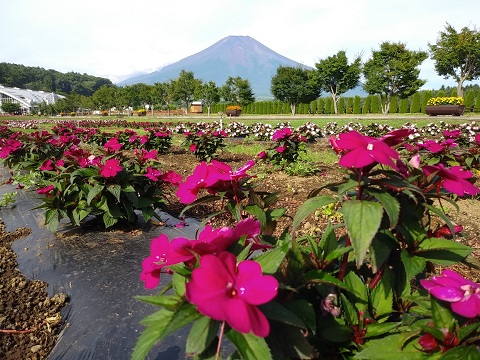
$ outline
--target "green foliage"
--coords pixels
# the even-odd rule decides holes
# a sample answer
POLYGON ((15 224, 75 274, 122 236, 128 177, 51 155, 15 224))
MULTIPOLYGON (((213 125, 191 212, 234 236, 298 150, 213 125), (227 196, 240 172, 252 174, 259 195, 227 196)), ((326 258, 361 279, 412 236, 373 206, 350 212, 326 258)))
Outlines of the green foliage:
POLYGON ((210 161, 217 155, 217 151, 225 146, 224 141, 225 134, 215 131, 201 131, 197 132, 188 133, 183 143, 183 145, 187 150, 191 152, 201 161, 210 161))
POLYGON ((433 97, 432 91, 430 90, 425 90, 422 95, 421 100, 422 98, 421 112, 425 113, 425 109, 429 100, 433 97))
POLYGON ((245 107, 249 104, 255 101, 255 99, 250 83, 248 79, 244 79, 240 77, 231 77, 229 76, 224 85, 220 89, 220 94, 224 101, 234 104, 239 104, 243 107, 245 107))
POLYGON ((339 114, 337 107, 340 96, 347 91, 356 87, 359 81, 362 67, 361 58, 360 56, 356 57, 352 63, 348 65, 348 60, 345 51, 341 50, 335 55, 326 58, 321 60, 315 64, 320 85, 323 91, 330 93, 333 99, 334 113, 339 114))
POLYGON ((172 81, 173 95, 173 99, 177 100, 182 102, 187 112, 189 108, 190 103, 194 100, 194 96, 196 91, 198 92, 197 88, 201 86, 201 80, 195 78, 193 72, 184 70, 181 70, 178 78, 172 81))
POLYGON ((272 78, 271 85, 271 91, 276 100, 288 102, 290 105, 292 115, 296 115, 296 108, 299 103, 309 103, 320 96, 320 89, 315 78, 315 74, 311 71, 300 67, 293 67, 279 66, 276 73, 272 78))
POLYGON ((399 113, 405 114, 403 113, 409 113, 410 104, 409 103, 409 99, 407 98, 402 98, 401 100, 400 98, 399 109, 399 113))
POLYGON ((477 94, 476 100, 475 103, 475 109, 477 109, 477 111, 480 111, 480 90, 477 94))
POLYGON ((465 97, 465 110, 469 111, 473 111, 473 109, 475 105, 475 94, 473 90, 469 90, 471 91, 468 91, 466 96, 465 97))
POLYGON ((360 96, 358 95, 357 94, 354 98, 353 113, 354 114, 360 114, 362 113, 361 100, 360 96))
POLYGON ((370 109, 372 101, 372 96, 370 95, 368 95, 365 99, 362 109, 362 114, 367 114, 371 112, 370 109))
POLYGON ((439 36, 435 44, 429 44, 432 59, 435 63, 435 70, 439 76, 448 77, 452 77, 457 83, 458 93, 454 95, 463 97, 463 82, 477 79, 480 75, 480 68, 478 65, 480 62, 480 31, 466 27, 462 28, 460 32, 457 32, 454 27, 447 23, 444 31, 439 32, 439 36))
POLYGON ((380 98, 379 96, 372 96, 371 101, 370 109, 370 113, 374 114, 381 113, 381 109, 380 98))
POLYGON ((1 106, 1 110, 4 112, 9 113, 19 113, 21 109, 21 105, 19 103, 9 102, 2 102, 1 106))
POLYGON ((363 86, 364 90, 371 94, 378 94, 382 96, 382 110, 384 114, 388 114, 392 95, 397 95, 401 98, 405 98, 415 93, 427 81, 419 79, 420 72, 419 67, 424 60, 428 57, 426 52, 422 51, 409 51, 404 43, 395 43, 383 42, 380 46, 380 50, 372 50, 372 56, 364 65, 364 75, 366 80, 363 86))
POLYGON ((392 96, 390 104, 390 108, 389 112, 395 114, 393 113, 397 113, 399 109, 398 98, 397 96, 392 96))
POLYGON ((4 193, 0 199, 0 208, 2 207, 6 207, 10 204, 14 204, 15 202, 15 200, 18 194, 15 190, 14 192, 12 192, 4 193))
POLYGON ((347 103, 345 111, 346 114, 353 114, 354 112, 354 98, 350 97, 348 98, 347 99, 347 103))
POLYGON ((421 107, 420 94, 421 93, 417 92, 412 96, 411 100, 410 113, 420 113, 421 107))

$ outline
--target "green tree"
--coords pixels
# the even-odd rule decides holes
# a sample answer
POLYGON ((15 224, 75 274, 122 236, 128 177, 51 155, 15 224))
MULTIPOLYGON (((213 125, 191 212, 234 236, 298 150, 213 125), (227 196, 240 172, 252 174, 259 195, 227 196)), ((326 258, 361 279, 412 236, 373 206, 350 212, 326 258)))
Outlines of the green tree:
POLYGON ((182 102, 185 107, 185 114, 188 114, 189 105, 194 99, 195 92, 196 88, 200 86, 202 82, 198 79, 195 79, 194 74, 192 71, 181 70, 178 78, 172 81, 173 90, 173 94, 174 100, 182 102))
POLYGON ((317 112, 317 102, 316 100, 312 100, 310 104, 310 109, 312 113, 312 114, 316 114, 317 112))
POLYGON ((248 79, 244 79, 240 77, 228 77, 225 84, 221 87, 220 92, 221 97, 227 102, 240 105, 243 107, 255 101, 255 99, 250 83, 248 79))
POLYGON ((477 94, 476 100, 475 103, 475 109, 478 111, 480 111, 480 90, 477 94))
POLYGON ((1 110, 6 113, 19 113, 21 110, 21 106, 19 103, 9 102, 2 102, 1 106, 1 110))
POLYGON ((399 113, 405 114, 403 113, 409 113, 409 106, 410 108, 409 99, 407 98, 401 98, 400 100, 399 109, 399 113))
POLYGON ((436 97, 446 97, 446 93, 444 89, 440 89, 437 93, 436 97))
POLYGON ((394 96, 392 96, 391 100, 389 113, 397 113, 398 111, 398 98, 395 94, 394 96))
POLYGON ((362 110, 362 114, 368 114, 370 112, 370 108, 372 100, 372 96, 370 95, 368 96, 367 96, 363 105, 362 110))
POLYGON ((317 112, 320 114, 324 114, 325 112, 325 99, 323 98, 319 98, 317 101, 317 112))
POLYGON ((272 77, 271 84, 271 92, 276 99, 283 101, 288 102, 290 106, 291 115, 296 115, 296 108, 299 103, 308 103, 317 98, 320 94, 320 89, 315 78, 313 71, 305 69, 301 67, 278 66, 276 74, 272 77))
POLYGON ((354 98, 350 97, 348 97, 347 100, 346 113, 349 114, 353 114, 354 100, 354 98))
POLYGON ((445 79, 452 77, 457 83, 457 95, 463 98, 463 85, 464 81, 471 81, 480 78, 480 33, 476 28, 470 29, 467 27, 462 28, 458 33, 452 26, 447 23, 445 27, 445 31, 441 31, 435 44, 429 44, 431 57, 435 63, 435 69, 438 75, 446 77, 445 79))
POLYGON ((411 100, 410 113, 420 113, 421 111, 421 101, 420 94, 419 92, 415 92, 417 93, 413 94, 411 100))
POLYGON ((213 81, 209 81, 208 83, 204 83, 197 87, 195 94, 195 98, 202 101, 203 105, 207 107, 207 111, 208 117, 210 117, 211 111, 212 106, 220 101, 220 93, 219 89, 213 81))
POLYGON ((362 113, 361 100, 360 96, 358 95, 357 94, 354 98, 353 107, 353 114, 360 114, 362 113))
POLYGON ((93 103, 96 109, 108 111, 110 115, 111 108, 115 106, 115 89, 110 86, 104 85, 92 94, 92 99, 93 103))
POLYGON ((405 98, 416 92, 426 81, 419 78, 420 71, 419 67, 424 60, 428 57, 426 52, 422 51, 409 51, 404 43, 397 43, 383 42, 380 46, 380 50, 376 50, 372 51, 372 57, 364 64, 364 70, 365 82, 363 86, 364 90, 371 94, 380 94, 382 101, 382 111, 384 115, 388 114, 392 96, 397 95, 400 99, 405 98))
POLYGON ((325 108, 324 113, 327 114, 332 114, 334 111, 333 99, 331 97, 327 97, 325 100, 325 108))
POLYGON ((338 51, 337 54, 322 60, 315 64, 320 85, 322 90, 330 93, 333 101, 334 112, 337 116, 338 112, 338 102, 341 95, 347 91, 354 88, 358 85, 362 69, 361 57, 357 56, 351 64, 348 64, 348 60, 345 51, 338 51))
POLYGON ((473 90, 469 90, 471 91, 468 91, 464 101, 465 105, 465 109, 470 110, 468 111, 473 111, 474 106, 475 102, 475 94, 473 90))
MULTIPOLYGON (((456 97, 458 96, 458 92, 457 89, 452 89, 449 95, 451 97, 456 97)), ((460 96, 463 97, 463 96, 464 95, 460 96)))
POLYGON ((337 114, 345 114, 345 98, 341 97, 338 101, 338 105, 336 110, 335 108, 334 111, 337 111, 337 114))
POLYGON ((433 97, 433 94, 431 90, 425 90, 422 95, 422 99, 421 112, 424 113, 427 105, 428 100, 433 97))
POLYGON ((372 96, 370 107, 370 112, 373 114, 381 113, 380 96, 372 96))

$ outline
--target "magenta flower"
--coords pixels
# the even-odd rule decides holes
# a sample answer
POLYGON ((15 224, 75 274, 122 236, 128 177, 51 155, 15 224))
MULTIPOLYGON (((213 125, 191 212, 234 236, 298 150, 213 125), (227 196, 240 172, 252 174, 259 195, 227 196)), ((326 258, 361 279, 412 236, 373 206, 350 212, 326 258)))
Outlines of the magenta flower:
POLYGON ((123 170, 123 167, 119 165, 120 161, 117 159, 110 159, 106 160, 105 165, 100 165, 100 169, 101 169, 100 173, 103 177, 107 178, 109 177, 113 177, 117 175, 117 173, 123 170))
POLYGON ((292 135, 292 132, 290 128, 286 127, 276 131, 272 137, 272 141, 279 141, 284 139, 292 135))
POLYGON ((270 326, 266 316, 256 307, 272 300, 278 293, 278 282, 273 276, 263 275, 260 264, 251 260, 242 261, 237 265, 235 256, 228 252, 223 252, 218 257, 213 255, 205 255, 200 260, 200 267, 192 271, 192 279, 186 286, 186 297, 191 303, 196 305, 199 312, 217 321, 225 321, 235 330, 242 333, 248 333, 252 332, 259 337, 267 337, 270 331, 270 326))
POLYGON ((223 227, 215 229, 208 225, 199 233, 198 240, 192 241, 191 245, 194 252, 201 255, 210 254, 218 254, 224 251, 238 239, 235 235, 234 229, 227 227, 223 227))
POLYGON ((155 160, 158 153, 158 151, 154 149, 147 151, 146 150, 142 148, 140 152, 138 149, 135 149, 134 154, 138 159, 140 163, 144 163, 148 160, 155 160))
POLYGON ((12 139, 8 139, 3 146, 0 146, 0 158, 7 158, 10 154, 11 153, 17 150, 22 147, 23 144, 20 141, 12 139))
POLYGON ((418 340, 419 345, 421 346, 423 351, 427 352, 431 352, 438 348, 439 345, 437 341, 434 336, 429 333, 425 333, 427 334, 422 335, 418 340))
POLYGON ((219 172, 215 168, 211 166, 209 167, 206 162, 201 162, 195 169, 192 175, 186 178, 185 182, 181 183, 176 194, 180 199, 181 203, 190 203, 195 200, 200 189, 210 187, 218 181, 219 172))
POLYGON ((159 179, 161 175, 161 172, 155 168, 147 167, 147 173, 143 175, 156 183, 159 179))
POLYGON ((450 130, 444 130, 443 133, 444 137, 449 138, 456 138, 461 134, 461 130, 457 129, 449 131, 450 130))
POLYGON ((381 140, 363 135, 354 130, 349 132, 340 134, 338 140, 336 140, 336 146, 343 151, 348 151, 340 159, 339 164, 345 167, 352 168, 361 168, 375 163, 375 162, 389 166, 396 169, 396 163, 392 160, 399 160, 399 156, 397 152, 381 140))
POLYGON ((161 180, 162 180, 175 186, 179 186, 180 182, 182 182, 183 179, 181 175, 177 173, 176 173, 172 170, 171 170, 161 175, 161 180))
POLYGON ((104 148, 109 152, 114 152, 120 150, 120 149, 123 145, 119 143, 117 138, 111 138, 111 139, 107 141, 104 145, 104 148))
POLYGON ((257 154, 257 157, 260 159, 265 159, 267 157, 267 153, 265 151, 261 151, 261 152, 257 154))
POLYGON ((41 188, 40 187, 37 191, 38 194, 47 194, 45 195, 49 196, 49 193, 54 190, 54 185, 48 185, 48 186, 41 188))
POLYGON ((442 271, 441 276, 434 276, 429 280, 420 280, 421 284, 431 295, 443 301, 451 302, 452 311, 464 317, 471 318, 480 316, 480 284, 474 282, 464 278, 454 271, 446 269, 442 271))
POLYGON ((383 141, 383 142, 390 146, 394 146, 402 143, 406 137, 414 133, 414 129, 409 129, 403 128, 401 129, 394 130, 386 134, 379 139, 383 141))
POLYGON ((277 147, 276 150, 277 152, 282 153, 287 149, 287 147, 284 143, 284 145, 277 147))
POLYGON ((436 171, 439 177, 442 178, 441 184, 446 190, 452 193, 456 194, 460 196, 469 195, 475 195, 480 193, 480 189, 475 186, 466 179, 472 178, 472 172, 464 170, 461 166, 454 166, 449 169, 445 168, 443 164, 439 164, 434 166, 423 166, 423 172, 428 176, 436 171))
POLYGON ((475 136, 475 141, 478 143, 476 144, 480 144, 480 133, 477 133, 475 136))
POLYGON ((433 140, 427 140, 422 144, 418 144, 422 147, 433 153, 439 153, 444 150, 444 146, 440 144, 433 140))
POLYGON ((153 239, 150 246, 151 254, 142 261, 142 271, 140 277, 141 280, 145 282, 144 286, 148 289, 152 289, 156 287, 160 280, 160 275, 162 268, 179 263, 194 259, 194 255, 190 250, 190 240, 182 238, 173 239, 170 243, 167 235, 162 234, 158 237, 153 239))
POLYGON ((191 144, 189 147, 189 151, 191 152, 195 152, 197 148, 196 144, 191 144))
POLYGON ((50 159, 46 159, 48 160, 44 161, 40 167, 40 170, 43 171, 49 171, 54 169, 53 164, 53 163, 50 159))
POLYGON ((258 237, 261 231, 261 226, 260 222, 252 217, 247 217, 249 218, 244 219, 237 223, 234 229, 235 238, 239 240, 242 236, 246 237, 245 245, 252 243, 251 251, 254 251, 260 249, 264 249, 272 247, 270 244, 264 244, 259 241, 258 237))

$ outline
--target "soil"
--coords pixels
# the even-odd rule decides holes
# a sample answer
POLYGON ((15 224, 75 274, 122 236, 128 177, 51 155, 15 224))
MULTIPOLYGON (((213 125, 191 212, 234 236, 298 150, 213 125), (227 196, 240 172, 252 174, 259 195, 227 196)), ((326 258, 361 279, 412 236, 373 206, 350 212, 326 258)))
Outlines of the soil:
MULTIPOLYGON (((61 327, 60 309, 68 300, 65 295, 59 293, 50 298, 46 292, 47 284, 43 282, 30 280, 17 271, 16 256, 10 248, 13 241, 28 234, 30 230, 23 227, 13 232, 5 232, 5 227, 0 219, 0 359, 16 360, 21 359, 45 359, 52 348, 61 327)), ((327 167, 318 164, 319 171, 316 175, 306 177, 290 176, 267 165, 256 166, 248 173, 256 175, 256 182, 259 190, 280 192, 280 200, 276 206, 286 208, 288 215, 293 216, 300 205, 305 201, 310 190, 320 187, 325 184, 336 181, 343 175, 343 170, 336 166, 327 167)), ((463 225, 465 236, 459 240, 469 245, 474 249, 473 256, 480 260, 480 203, 477 199, 458 200, 459 211, 449 207, 449 214, 455 223, 463 225)), ((173 170, 181 174, 184 178, 192 173, 193 169, 198 165, 198 161, 192 154, 186 153, 183 149, 175 147, 170 154, 158 156, 164 171, 173 170)), ((329 219, 321 216, 312 216, 304 222, 301 232, 319 232, 329 219)), ((222 152, 217 159, 237 168, 245 164, 252 157, 222 152)), ((461 265, 454 269, 474 281, 480 281, 480 272, 461 265)), ((186 215, 200 219, 213 210, 208 205, 193 208, 186 215)), ((171 193, 170 197, 172 212, 178 214, 182 207, 171 193)), ((311 146, 327 146, 320 143, 311 146)), ((283 224, 279 224, 278 228, 283 229, 283 224)))

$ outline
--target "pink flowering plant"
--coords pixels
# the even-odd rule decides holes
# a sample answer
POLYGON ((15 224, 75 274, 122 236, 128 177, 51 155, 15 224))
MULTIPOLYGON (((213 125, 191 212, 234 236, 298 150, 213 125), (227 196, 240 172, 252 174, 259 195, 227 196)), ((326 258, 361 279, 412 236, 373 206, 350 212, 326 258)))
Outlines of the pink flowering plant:
POLYGON ((195 155, 195 157, 201 161, 210 161, 216 156, 218 151, 225 146, 224 139, 227 135, 223 130, 219 131, 208 130, 202 131, 184 132, 185 138, 183 145, 188 151, 195 155))
POLYGON ((265 151, 264 159, 268 162, 278 167, 283 168, 289 164, 293 163, 299 160, 299 156, 306 151, 306 144, 308 140, 304 136, 297 132, 292 131, 291 127, 284 127, 275 131, 271 139, 273 141, 273 145, 265 151))
POLYGON ((202 163, 179 187, 177 194, 187 206, 214 198, 230 202, 220 211, 232 213, 230 225, 218 228, 208 225, 193 239, 169 239, 162 235, 152 241, 150 254, 142 263, 141 279, 150 290, 158 285, 161 276, 172 280, 158 295, 139 297, 144 301, 163 307, 142 321, 146 328, 139 339, 133 355, 134 360, 143 358, 154 344, 181 327, 192 324, 186 347, 187 356, 198 358, 219 358, 224 336, 235 346, 233 358, 254 359, 289 358, 293 359, 342 358, 368 359, 403 358, 453 358, 460 353, 478 357, 480 285, 448 271, 426 281, 426 274, 431 265, 449 266, 462 261, 475 266, 470 247, 453 240, 461 231, 435 203, 453 202, 450 195, 475 196, 480 190, 472 184, 472 172, 442 164, 422 167, 420 159, 403 159, 400 152, 412 130, 399 129, 375 138, 352 131, 331 137, 330 142, 348 176, 336 183, 312 190, 309 197, 292 218, 291 223, 282 231, 273 232, 268 220, 267 212, 285 215, 281 210, 265 207, 246 173, 253 163, 235 171, 221 163, 202 163), (298 235, 303 221, 318 209, 334 203, 343 216, 343 224, 328 225, 321 234, 298 235), (239 179, 247 180, 246 185, 240 185, 239 179), (430 221, 434 216, 441 221, 430 221))

